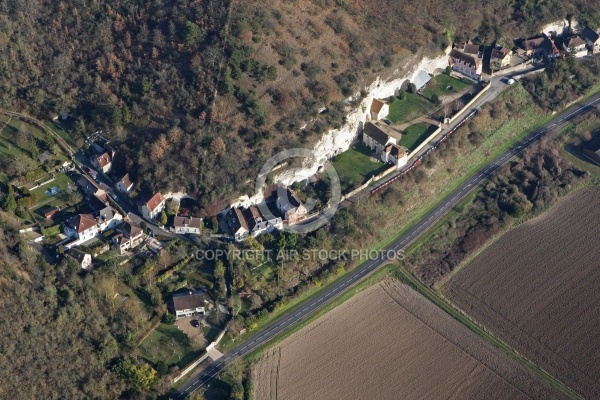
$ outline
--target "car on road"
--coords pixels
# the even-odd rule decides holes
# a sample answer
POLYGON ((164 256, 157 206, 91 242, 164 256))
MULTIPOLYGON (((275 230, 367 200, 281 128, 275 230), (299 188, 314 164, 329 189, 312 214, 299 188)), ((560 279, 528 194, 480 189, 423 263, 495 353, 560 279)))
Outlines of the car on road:
POLYGON ((383 122, 388 125, 392 125, 392 121, 388 119, 384 119, 383 122))
POLYGON ((507 80, 507 84, 510 85, 514 84, 515 82, 516 81, 512 78, 508 79, 507 80))

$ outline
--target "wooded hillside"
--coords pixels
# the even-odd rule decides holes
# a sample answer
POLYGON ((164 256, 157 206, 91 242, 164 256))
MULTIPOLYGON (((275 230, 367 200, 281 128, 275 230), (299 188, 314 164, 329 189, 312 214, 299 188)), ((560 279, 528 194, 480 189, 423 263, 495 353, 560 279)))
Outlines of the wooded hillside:
POLYGON ((87 1, 9 0, 0 5, 0 107, 48 118, 67 111, 78 118, 73 135, 81 138, 98 128, 122 146, 116 164, 117 172, 128 170, 137 180, 159 189, 182 189, 200 196, 206 205, 247 190, 261 162, 281 147, 313 144, 324 130, 344 122, 345 100, 378 75, 388 76, 403 66, 412 54, 436 54, 457 38, 489 43, 497 38, 512 38, 533 33, 544 23, 569 16, 593 25, 600 20, 598 9, 583 0, 560 1, 498 0, 476 4, 466 0, 452 2, 392 0, 378 2, 337 0, 235 1, 200 0, 188 2, 162 0, 118 2, 87 1), (319 108, 329 107, 328 113, 318 114, 319 108))

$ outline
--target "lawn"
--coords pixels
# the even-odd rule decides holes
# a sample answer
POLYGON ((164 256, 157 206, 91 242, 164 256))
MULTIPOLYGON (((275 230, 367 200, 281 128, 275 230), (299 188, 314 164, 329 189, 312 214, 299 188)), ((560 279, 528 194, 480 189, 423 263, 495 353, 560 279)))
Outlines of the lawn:
POLYGON ((439 97, 440 97, 460 92, 468 88, 472 83, 468 83, 462 80, 459 80, 445 74, 441 74, 432 78, 431 81, 427 84, 426 88, 422 90, 422 95, 430 100, 435 93, 439 97), (452 87, 451 89, 447 89, 448 87, 452 87))
POLYGON ((357 143, 351 148, 335 157, 335 161, 332 163, 340 179, 342 193, 346 193, 361 185, 372 176, 382 172, 389 167, 380 161, 372 161, 372 152, 367 146, 362 143, 357 143))
POLYGON ((138 346, 141 352, 141 356, 155 365, 160 361, 164 361, 169 367, 176 365, 180 367, 184 366, 192 361, 202 350, 195 350, 192 346, 189 337, 174 325, 161 324, 138 346))
POLYGON ((413 151, 416 148, 434 132, 437 128, 436 126, 425 123, 418 123, 408 127, 403 133, 400 141, 398 145, 406 147, 409 151, 413 151))
POLYGON ((43 205, 62 206, 67 200, 68 189, 69 185, 73 186, 76 191, 75 183, 69 176, 64 173, 55 174, 56 178, 55 180, 31 191, 37 195, 39 199, 37 203, 31 208, 37 208, 43 205), (59 193, 51 197, 46 195, 46 190, 51 188, 56 186, 60 189, 59 193))
POLYGON ((425 114, 432 110, 433 104, 421 95, 404 92, 405 96, 403 100, 396 98, 390 105, 389 114, 387 118, 396 124, 408 122, 425 114))

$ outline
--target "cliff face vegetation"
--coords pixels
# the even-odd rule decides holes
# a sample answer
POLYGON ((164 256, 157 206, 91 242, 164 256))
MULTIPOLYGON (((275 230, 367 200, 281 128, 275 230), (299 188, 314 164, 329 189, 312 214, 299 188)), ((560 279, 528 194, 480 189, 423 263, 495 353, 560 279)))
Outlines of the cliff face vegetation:
POLYGON ((599 20, 599 11, 583 0, 560 1, 498 0, 475 4, 466 0, 452 2, 393 0, 376 2, 337 0, 233 1, 199 0, 188 2, 163 0, 116 2, 88 1, 8 0, 0 5, 0 107, 48 118, 65 111, 77 117, 70 135, 79 140, 98 128, 121 146, 116 170, 133 172, 134 177, 157 189, 184 189, 201 197, 207 204, 246 190, 247 180, 254 177, 260 162, 282 147, 313 144, 325 129, 343 124, 346 104, 343 100, 358 93, 378 75, 387 76, 406 66, 406 60, 424 54, 437 54, 453 40, 471 38, 476 42, 489 43, 497 38, 512 38, 536 32, 543 23, 569 16, 592 25, 599 20), (223 141, 224 146, 215 146, 216 137, 223 141), (329 107, 326 113, 318 114, 322 107, 329 107))

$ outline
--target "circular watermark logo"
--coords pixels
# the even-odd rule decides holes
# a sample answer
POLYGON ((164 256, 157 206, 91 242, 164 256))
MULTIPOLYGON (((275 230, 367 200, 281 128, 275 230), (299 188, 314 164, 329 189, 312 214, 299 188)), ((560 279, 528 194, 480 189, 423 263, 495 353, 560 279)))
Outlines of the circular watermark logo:
MULTIPOLYGON (((282 185, 278 184, 277 193, 277 208, 283 214, 283 218, 287 218, 287 224, 283 225, 283 230, 296 233, 308 233, 321 227, 331 219, 337 210, 341 199, 341 187, 338 175, 332 164, 326 160, 323 167, 329 178, 331 190, 331 197, 326 206, 319 210, 314 210, 318 200, 309 197, 303 204, 298 200, 292 191, 282 185)), ((316 163, 317 161, 313 151, 301 148, 295 148, 282 151, 269 159, 262 167, 257 177, 255 185, 255 194, 258 195, 262 193, 266 185, 267 177, 274 167, 286 160, 296 158, 308 159, 316 163)), ((264 201, 257 205, 261 213, 268 221, 277 219, 264 201)), ((300 175, 297 169, 289 180, 295 182, 307 179, 307 177, 300 175)))

